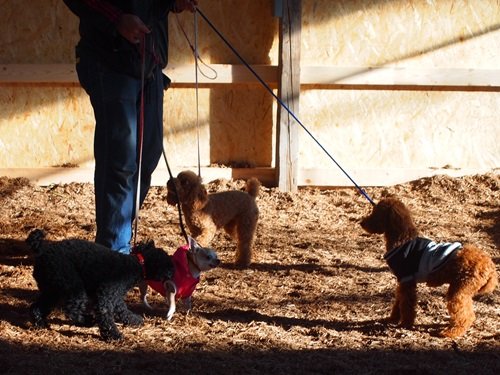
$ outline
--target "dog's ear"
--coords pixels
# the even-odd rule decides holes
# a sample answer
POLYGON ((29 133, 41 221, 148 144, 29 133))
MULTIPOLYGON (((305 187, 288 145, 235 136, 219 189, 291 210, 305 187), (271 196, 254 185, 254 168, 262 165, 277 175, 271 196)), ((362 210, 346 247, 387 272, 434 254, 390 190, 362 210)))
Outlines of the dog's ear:
POLYGON ((400 201, 396 199, 389 199, 388 202, 388 209, 386 217, 386 233, 390 236, 400 236, 405 233, 409 231, 413 231, 415 227, 411 214, 407 207, 400 201))
POLYGON ((170 177, 172 178, 168 178, 170 179, 168 180, 166 185, 168 189, 173 190, 174 190, 174 187, 175 181, 174 177, 170 177))
POLYGON ((175 178, 170 178, 167 183, 167 194, 166 199, 168 204, 171 205, 175 205, 179 203, 179 199, 177 195, 177 186, 175 178))
POLYGON ((200 188, 198 192, 198 199, 203 202, 205 202, 207 200, 208 194, 204 186, 202 185, 200 185, 200 188))
POLYGON ((190 236, 188 236, 188 241, 189 251, 195 254, 201 247, 195 239, 190 236))
POLYGON ((384 201, 380 201, 377 205, 373 207, 371 213, 367 216, 361 219, 360 223, 361 227, 369 233, 374 234, 380 234, 384 233, 387 225, 387 212, 388 208, 386 206, 384 201))
POLYGON ((196 209, 201 209, 206 203, 208 199, 208 194, 204 186, 200 183, 196 188, 194 205, 196 209))

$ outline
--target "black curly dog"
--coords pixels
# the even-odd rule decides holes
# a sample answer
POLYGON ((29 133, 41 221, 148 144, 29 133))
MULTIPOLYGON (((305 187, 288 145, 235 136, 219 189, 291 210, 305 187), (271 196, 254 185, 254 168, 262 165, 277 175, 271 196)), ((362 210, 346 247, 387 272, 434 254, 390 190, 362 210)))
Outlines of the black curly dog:
POLYGON ((92 326, 96 320, 102 338, 107 341, 121 339, 122 335, 115 324, 115 320, 124 324, 137 326, 143 324, 143 318, 129 310, 124 300, 126 293, 143 279, 163 281, 172 278, 174 267, 170 256, 160 248, 156 248, 153 241, 142 243, 135 248, 133 256, 122 254, 90 241, 78 239, 69 239, 55 242, 43 241, 45 234, 41 229, 35 229, 29 235, 26 241, 36 254, 33 273, 40 293, 37 300, 30 307, 31 318, 36 327, 48 327, 47 318, 51 312, 61 301, 66 315, 76 326, 92 326))

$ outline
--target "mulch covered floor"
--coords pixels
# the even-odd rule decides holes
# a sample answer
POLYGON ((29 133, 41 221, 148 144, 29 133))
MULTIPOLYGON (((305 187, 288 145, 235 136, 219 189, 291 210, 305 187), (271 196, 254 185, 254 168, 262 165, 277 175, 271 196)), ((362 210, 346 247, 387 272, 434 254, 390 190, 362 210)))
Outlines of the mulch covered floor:
MULTIPOLYGON (((358 221, 371 210, 371 204, 353 188, 303 189, 293 194, 263 187, 258 200, 260 217, 255 244, 255 263, 243 271, 232 266, 235 244, 221 232, 211 244, 223 262, 221 267, 204 274, 194 297, 194 308, 189 316, 178 312, 170 323, 165 318, 165 305, 156 293, 149 298, 155 310, 147 311, 140 305, 137 287, 128 294, 127 301, 131 309, 145 315, 145 325, 139 328, 121 327, 125 340, 109 344, 100 340, 97 328, 73 327, 59 311, 51 315, 51 329, 34 330, 29 322, 28 307, 38 294, 32 274, 33 259, 24 242, 31 228, 43 228, 53 240, 76 237, 92 240, 94 235, 93 185, 73 184, 42 187, 31 185, 27 180, 0 178, 0 373, 13 374, 391 374, 500 374, 500 289, 475 299, 477 321, 465 336, 455 340, 439 338, 436 334, 448 321, 444 298, 446 287, 431 289, 421 285, 416 328, 409 330, 382 323, 389 313, 396 283, 383 260, 383 238, 365 234, 358 221)), ((498 269, 500 262, 500 175, 494 173, 456 178, 437 176, 390 187, 366 188, 375 201, 389 194, 396 194, 411 208, 421 232, 437 241, 475 242, 493 257, 498 269)), ((150 238, 171 254, 182 243, 176 208, 167 205, 165 187, 153 187, 140 214, 139 238, 150 238)), ((214 181, 207 184, 210 191, 243 188, 243 181, 214 181)))

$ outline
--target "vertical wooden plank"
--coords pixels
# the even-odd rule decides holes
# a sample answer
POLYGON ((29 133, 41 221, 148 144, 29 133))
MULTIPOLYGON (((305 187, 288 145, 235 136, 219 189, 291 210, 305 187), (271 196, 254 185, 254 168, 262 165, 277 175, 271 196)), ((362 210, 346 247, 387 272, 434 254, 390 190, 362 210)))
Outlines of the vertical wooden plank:
MULTIPOLYGON (((301 0, 282 0, 282 15, 280 25, 278 95, 284 104, 298 117, 300 93, 300 58, 301 36, 301 0)), ((276 178, 279 189, 283 191, 296 191, 298 183, 297 179, 298 171, 298 126, 285 108, 279 105, 277 112, 276 161, 276 178)))

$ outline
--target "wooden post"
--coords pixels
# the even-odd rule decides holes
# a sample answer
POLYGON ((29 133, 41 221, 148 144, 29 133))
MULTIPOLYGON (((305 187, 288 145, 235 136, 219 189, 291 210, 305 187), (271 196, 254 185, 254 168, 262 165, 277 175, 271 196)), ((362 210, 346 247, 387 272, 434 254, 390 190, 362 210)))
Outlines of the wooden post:
MULTIPOLYGON (((301 19, 301 0, 282 0, 282 15, 280 19, 279 52, 279 61, 278 96, 299 119, 300 77, 301 19)), ((298 132, 299 126, 284 107, 278 104, 276 135, 276 176, 278 188, 283 191, 292 192, 297 190, 298 180, 298 132)))

